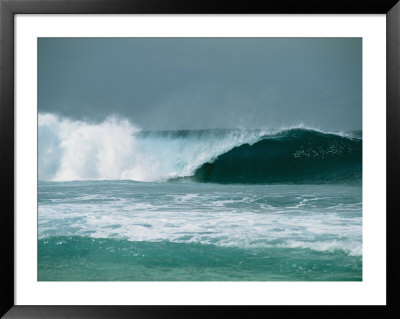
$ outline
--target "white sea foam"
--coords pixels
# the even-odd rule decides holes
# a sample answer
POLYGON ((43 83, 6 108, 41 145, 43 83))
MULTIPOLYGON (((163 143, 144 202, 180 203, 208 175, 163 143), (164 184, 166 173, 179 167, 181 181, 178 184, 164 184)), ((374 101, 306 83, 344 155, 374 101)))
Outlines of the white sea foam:
MULTIPOLYGON (((107 238, 126 239, 132 241, 165 241, 185 243, 197 243, 239 247, 272 247, 305 248, 320 251, 333 251, 338 249, 346 252, 350 255, 362 255, 362 219, 360 205, 357 213, 351 212, 345 216, 340 212, 333 212, 328 208, 311 206, 314 200, 310 200, 300 209, 295 206, 266 206, 257 199, 276 200, 274 193, 276 186, 244 186, 232 187, 228 192, 224 186, 212 185, 206 186, 198 192, 184 192, 188 186, 176 184, 162 189, 161 184, 154 184, 155 192, 149 193, 139 185, 126 186, 132 191, 132 196, 114 197, 120 193, 119 189, 95 198, 81 194, 66 196, 64 202, 41 202, 39 206, 39 237, 56 236, 90 236, 96 238, 107 238), (90 200, 81 202, 83 198, 90 200)), ((298 203, 310 197, 309 192, 320 192, 314 196, 315 200, 329 197, 329 191, 331 200, 341 200, 351 189, 329 186, 326 191, 321 187, 288 186, 288 193, 295 188, 298 203)), ((357 192, 347 196, 360 196, 357 192)))
POLYGON ((328 241, 322 242, 316 242, 296 241, 290 240, 279 246, 283 247, 296 248, 306 248, 318 251, 330 251, 332 252, 336 250, 341 250, 347 252, 351 256, 362 256, 362 247, 361 240, 355 239, 350 240, 346 238, 342 240, 336 240, 336 239, 328 241))
POLYGON ((163 181, 172 178, 192 175, 197 167, 236 146, 245 143, 254 143, 267 132, 262 130, 252 131, 233 131, 222 136, 210 134, 201 138, 191 136, 176 138, 170 136, 148 135, 140 135, 140 129, 136 127, 127 120, 115 117, 111 117, 100 123, 88 123, 81 121, 74 121, 51 114, 39 114, 39 180, 67 181, 76 180, 124 180, 147 181, 163 181))

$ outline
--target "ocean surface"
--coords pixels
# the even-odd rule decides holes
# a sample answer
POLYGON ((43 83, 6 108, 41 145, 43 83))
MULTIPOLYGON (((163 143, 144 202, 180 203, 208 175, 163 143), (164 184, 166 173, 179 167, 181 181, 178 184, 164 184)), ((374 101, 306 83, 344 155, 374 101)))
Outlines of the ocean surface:
POLYGON ((362 281, 362 132, 332 133, 305 128, 291 128, 273 131, 255 130, 145 131, 136 130, 128 122, 114 120, 98 124, 70 122, 50 116, 39 118, 38 244, 38 280, 44 281, 362 281))

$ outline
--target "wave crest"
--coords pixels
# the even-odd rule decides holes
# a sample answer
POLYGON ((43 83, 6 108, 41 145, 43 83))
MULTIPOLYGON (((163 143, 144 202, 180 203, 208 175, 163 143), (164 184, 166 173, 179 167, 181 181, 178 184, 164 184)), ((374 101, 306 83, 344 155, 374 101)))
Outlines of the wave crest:
POLYGON ((362 166, 362 140, 358 138, 352 138, 334 134, 304 129, 290 129, 276 134, 265 136, 253 145, 247 144, 240 145, 217 157, 214 161, 206 163, 196 170, 194 176, 196 180, 203 182, 234 183, 280 183, 284 182, 295 183, 314 183, 356 181, 361 180, 362 166))
POLYGON ((128 120, 115 117, 111 117, 100 123, 89 123, 81 121, 74 121, 49 114, 39 114, 39 137, 38 142, 39 180, 67 181, 78 180, 130 180, 152 182, 164 181, 184 177, 188 177, 201 182, 236 183, 293 182, 351 179, 359 179, 361 175, 361 138, 352 138, 342 134, 332 134, 304 128, 292 128, 281 130, 227 130, 219 129, 194 131, 190 130, 172 131, 143 131, 131 124, 128 120))

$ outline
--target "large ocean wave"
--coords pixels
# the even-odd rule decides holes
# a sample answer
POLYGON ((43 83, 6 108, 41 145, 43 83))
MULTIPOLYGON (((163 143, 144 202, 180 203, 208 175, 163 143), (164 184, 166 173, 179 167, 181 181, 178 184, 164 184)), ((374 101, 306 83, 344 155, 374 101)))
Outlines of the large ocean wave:
POLYGON ((131 124, 128 120, 115 117, 111 117, 100 123, 89 123, 81 121, 74 121, 49 114, 39 114, 38 153, 39 180, 56 181, 89 180, 131 180, 147 182, 188 179, 201 182, 230 183, 273 183, 277 182, 312 183, 361 180, 362 162, 362 140, 360 136, 334 133, 327 133, 312 129, 301 127, 276 130, 232 130, 214 129, 210 130, 150 131, 143 131, 131 124))
POLYGON ((206 182, 233 183, 267 183, 296 182, 313 183, 355 181, 361 180, 362 170, 362 140, 358 138, 352 138, 305 129, 291 129, 275 134, 265 136, 253 145, 245 144, 238 146, 219 156, 213 161, 204 164, 194 172, 196 180, 206 182))

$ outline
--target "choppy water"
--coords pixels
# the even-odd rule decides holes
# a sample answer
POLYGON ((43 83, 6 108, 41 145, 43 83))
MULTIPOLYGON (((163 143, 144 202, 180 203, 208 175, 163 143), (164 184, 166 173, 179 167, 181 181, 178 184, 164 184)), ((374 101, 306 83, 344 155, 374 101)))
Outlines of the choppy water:
POLYGON ((284 185, 220 184, 179 181, 172 182, 84 181, 39 182, 38 245, 38 280, 79 280, 202 281, 227 281, 246 280, 267 281, 362 280, 362 184, 284 185))

